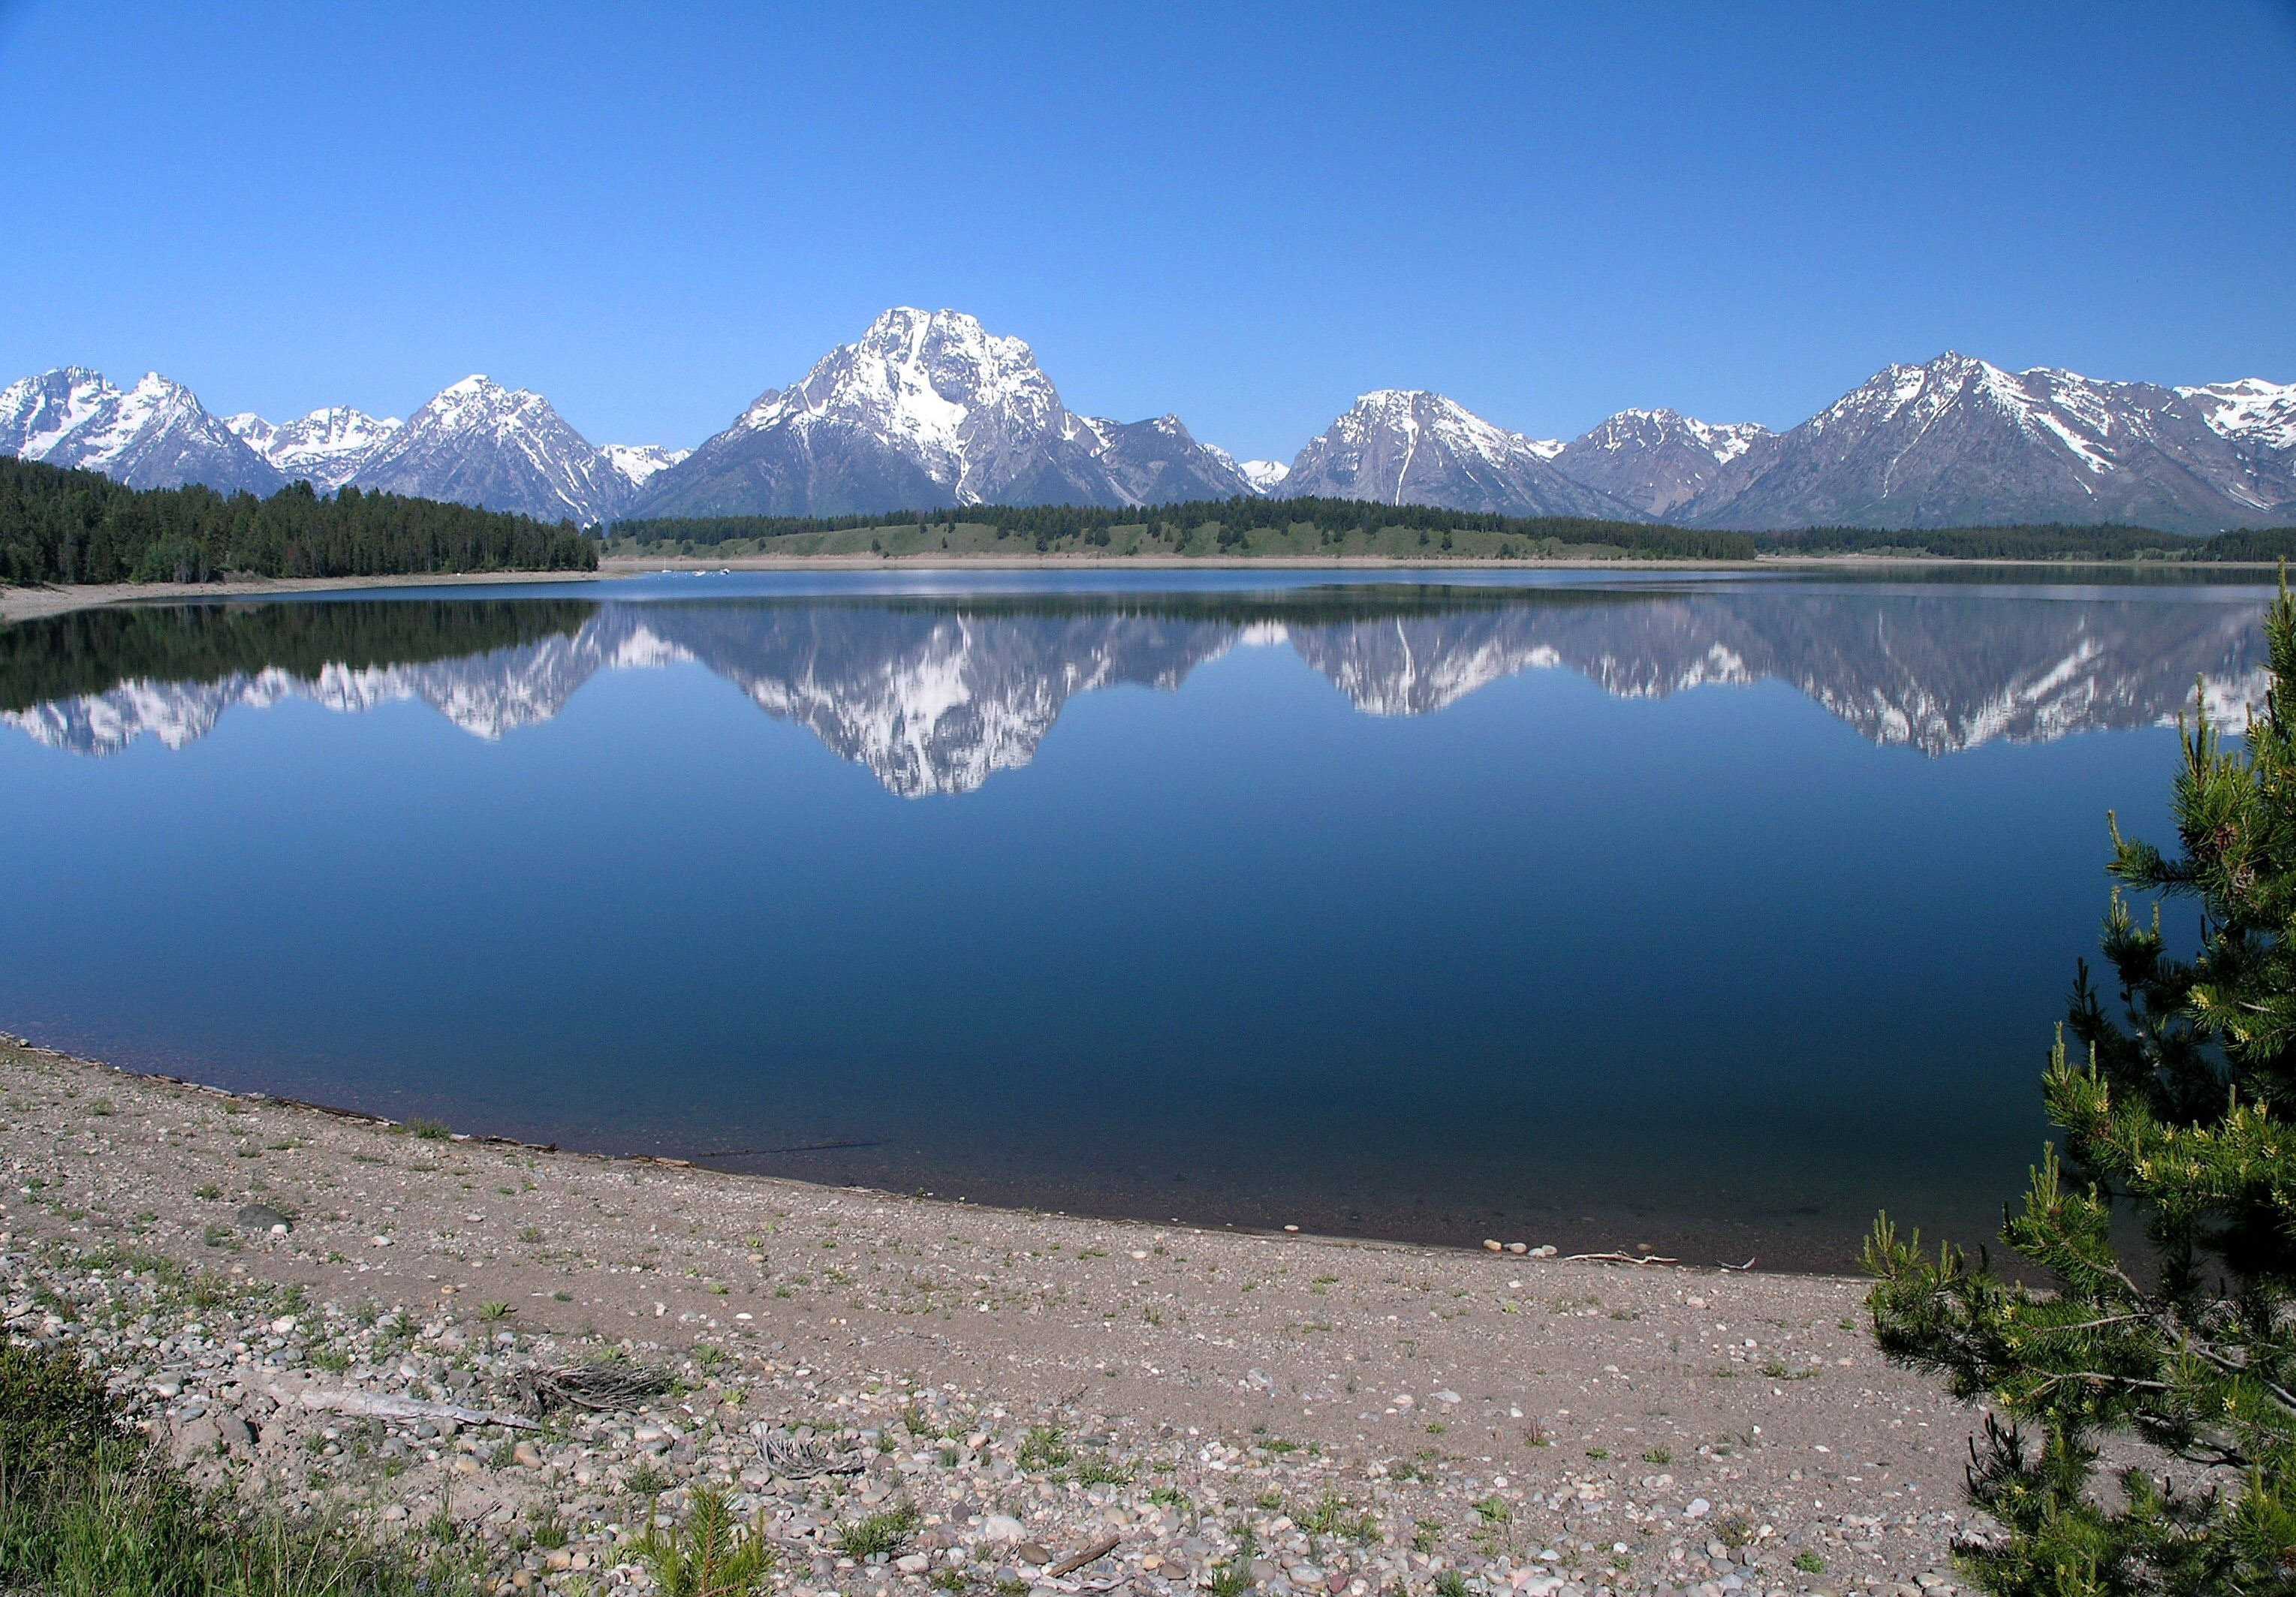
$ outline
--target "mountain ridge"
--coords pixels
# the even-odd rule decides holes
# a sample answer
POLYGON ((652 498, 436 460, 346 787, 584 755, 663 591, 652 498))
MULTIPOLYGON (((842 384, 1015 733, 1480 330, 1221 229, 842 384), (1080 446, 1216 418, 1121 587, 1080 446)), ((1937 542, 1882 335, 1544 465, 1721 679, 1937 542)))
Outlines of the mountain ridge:
POLYGON ((1754 422, 1712 423, 1665 408, 1620 410, 1567 443, 1513 431, 1430 389, 1371 389, 1287 462, 1235 459, 1168 414, 1126 423, 1071 411, 1022 340, 994 333, 964 312, 898 307, 819 360, 792 386, 765 389, 718 432, 693 449, 589 443, 542 396, 475 375, 448 386, 403 422, 334 405, 277 424, 250 412, 217 419, 185 387, 152 373, 125 390, 87 368, 62 367, 0 389, 0 453, 99 470, 139 487, 203 482, 225 491, 273 492, 290 480, 368 487, 591 525, 669 517, 831 516, 991 504, 1122 507, 1237 498, 1342 497, 1535 518, 1561 516, 1755 533, 1826 525, 1909 529, 1997 525, 2133 523, 2190 534, 2296 522, 2296 387, 2254 377, 2181 387, 2099 380, 2049 366, 2013 373, 1950 349, 1923 363, 1890 364, 1812 417, 1780 432, 1754 422))

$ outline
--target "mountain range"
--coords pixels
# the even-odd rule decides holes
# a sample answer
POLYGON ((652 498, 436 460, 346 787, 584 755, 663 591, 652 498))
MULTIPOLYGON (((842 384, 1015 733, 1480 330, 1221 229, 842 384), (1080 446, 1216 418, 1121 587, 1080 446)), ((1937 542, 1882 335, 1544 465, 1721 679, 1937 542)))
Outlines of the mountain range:
MULTIPOLYGON (((1074 695, 1125 683, 1176 691, 1193 669, 1239 647, 1288 646, 1366 715, 1430 715, 1521 670, 1569 667, 1622 698, 1653 698, 1706 686, 1786 681, 1874 742, 1944 755, 1998 741, 2046 741, 2086 730, 2158 725, 2189 707, 2197 677, 2219 727, 2238 732, 2268 682, 2259 625, 2265 602, 2194 606, 2105 599, 1981 599, 1932 594, 1767 594, 1741 591, 1697 594, 1537 593, 1436 604, 1312 594, 1290 601, 1226 595, 1161 607, 1103 601, 829 603, 624 602, 572 606, 526 641, 439 659, 420 646, 421 609, 394 603, 367 663, 312 667, 301 642, 282 651, 292 666, 259 663, 207 680, 172 683, 135 673, 100 691, 25 692, 32 681, 0 680, 5 721, 43 743, 90 754, 113 753, 145 735, 178 748, 205 734, 227 709, 303 696, 345 712, 410 699, 427 701, 467 732, 489 740, 552 717, 598 672, 694 661, 735 685, 768 716, 802 725, 894 793, 907 797, 974 791, 997 772, 1027 766, 1074 695)), ((183 611, 179 626, 227 626, 234 618, 221 608, 183 611)), ((108 611, 75 624, 129 629, 134 614, 108 611)), ((79 635, 62 652, 78 673, 94 640, 79 635)), ((15 662, 39 658, 39 636, 24 630, 15 662)), ((439 605, 442 627, 462 610, 439 605)))
POLYGON ((124 391, 90 370, 63 367, 0 389, 0 452, 101 471, 141 487, 201 483, 263 494, 297 479, 460 501, 587 525, 658 517, 870 513, 980 504, 1133 506, 1244 495, 1341 497, 1532 516, 1587 517, 1758 531, 1829 525, 1914 528, 1988 524, 2128 522, 2192 534, 2296 521, 2296 386, 2251 379, 2188 387, 2099 381, 2046 367, 2014 373, 1959 353, 1886 368, 1815 416, 1782 433, 1751 422, 1713 424, 1663 409, 1622 411, 1567 444, 1510 431, 1431 391, 1382 389, 1365 394, 1289 462, 1237 461, 1168 415, 1126 423, 1070 410, 1027 345, 956 311, 889 310, 789 388, 767 390, 696 449, 590 444, 539 395, 473 375, 447 388, 402 422, 336 405, 282 424, 250 414, 216 418, 184 387, 153 373, 124 391))
POLYGON ((186 388, 154 372, 124 391, 91 370, 67 366, 0 388, 0 454, 95 470, 140 489, 200 483, 222 491, 268 495, 298 479, 330 493, 348 486, 512 511, 552 522, 603 523, 623 515, 645 483, 686 455, 653 446, 591 446, 541 396, 475 374, 448 387, 406 419, 375 417, 349 406, 330 406, 281 424, 250 413, 217 418, 186 388))

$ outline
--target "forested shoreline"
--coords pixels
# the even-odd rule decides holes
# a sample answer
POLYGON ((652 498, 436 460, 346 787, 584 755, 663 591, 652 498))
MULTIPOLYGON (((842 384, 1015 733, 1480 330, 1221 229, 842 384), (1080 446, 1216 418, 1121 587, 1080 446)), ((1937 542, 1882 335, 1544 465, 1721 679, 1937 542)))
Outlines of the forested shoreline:
POLYGON ((1149 507, 996 506, 829 517, 726 517, 631 521, 590 529, 455 504, 346 487, 326 497, 300 482, 266 498, 196 487, 135 490, 95 472, 0 457, 0 585, 209 582, 228 577, 333 578, 513 571, 596 570, 602 553, 622 558, 880 555, 887 558, 1054 555, 1424 560, 1650 560, 1734 563, 1768 557, 1870 555, 1953 560, 2136 561, 2202 563, 2271 561, 2296 555, 2296 528, 2238 529, 2200 539, 2134 525, 2008 526, 1911 529, 1828 527, 1759 534, 1573 518, 1534 518, 1339 499, 1231 499, 1149 507))
POLYGON ((1913 529, 1830 527, 1759 534, 1568 518, 1514 518, 1488 513, 1347 500, 1239 498, 1144 508, 976 505, 950 510, 828 517, 718 517, 621 522, 603 531, 610 556, 734 558, 754 555, 1128 555, 1504 560, 1620 559, 1733 562, 1775 557, 1866 554, 1962 560, 2257 561, 2296 555, 2296 528, 2235 530, 2204 539, 2128 524, 2027 525, 1913 529))
POLYGON ((348 487, 328 498, 299 482, 266 498, 247 494, 223 495, 203 487, 135 490, 95 472, 0 457, 0 584, 198 583, 239 574, 266 577, 348 577, 518 570, 595 569, 597 542, 570 522, 551 525, 518 515, 348 487))

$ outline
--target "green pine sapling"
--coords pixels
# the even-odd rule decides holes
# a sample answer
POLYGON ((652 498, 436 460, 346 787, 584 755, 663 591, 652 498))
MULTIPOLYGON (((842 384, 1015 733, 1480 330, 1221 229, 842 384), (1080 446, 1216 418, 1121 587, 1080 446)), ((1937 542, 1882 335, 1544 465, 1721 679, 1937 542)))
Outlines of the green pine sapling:
POLYGON ((1948 1246, 1929 1256, 1882 1216, 1866 1247, 1874 1336, 1892 1361, 1945 1374, 1956 1394, 1991 1407, 1968 1472, 1971 1499, 2000 1526, 1957 1550, 1971 1577, 1999 1597, 2150 1593, 2296 1595, 2296 612, 2284 577, 2267 623, 2271 685, 2242 744, 2225 745, 2197 703, 2173 791, 2180 856, 2113 834, 2115 886, 2101 945, 2120 987, 2117 1015, 2099 997, 2082 963, 2068 1023, 2086 1061, 2068 1052, 2062 1027, 2044 1078, 2045 1104, 2066 1146, 2047 1148, 2019 1214, 2005 1220, 2002 1241, 2054 1278, 2054 1290, 2030 1290, 1948 1246), (2201 947, 2190 961, 2169 956, 2156 907, 2148 926, 2131 916, 2121 890, 2196 900, 2201 947), (2102 1439, 2139 1444, 2110 1490, 2096 1478, 2102 1439), (2127 1261, 2113 1241, 2114 1207, 2141 1223, 2148 1247, 2127 1261))

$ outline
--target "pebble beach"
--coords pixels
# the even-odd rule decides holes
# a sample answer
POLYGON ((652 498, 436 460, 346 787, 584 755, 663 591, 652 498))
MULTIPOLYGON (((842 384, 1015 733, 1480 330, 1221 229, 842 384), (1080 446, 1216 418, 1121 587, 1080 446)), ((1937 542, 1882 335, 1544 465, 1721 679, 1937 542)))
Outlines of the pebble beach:
POLYGON ((1275 1597, 1608 1597, 1654 1593, 1956 1593, 1949 1543, 1968 1533, 1960 1473, 1980 1414, 1874 1354, 1856 1280, 1541 1257, 1538 1239, 1492 1239, 1496 1252, 1199 1229, 980 1207, 547 1150, 135 1075, 12 1040, 0 1043, 0 1237, 12 1333, 81 1347, 156 1437, 206 1482, 246 1498, 362 1517, 391 1534, 466 1548, 499 1591, 643 1596, 653 1583, 631 1544, 714 1494, 774 1548, 777 1592, 874 1594, 1265 1592, 1275 1597), (591 1407, 536 1400, 545 1377, 601 1367, 640 1372, 654 1389, 591 1407))

